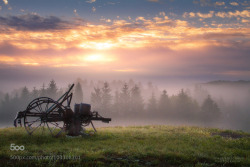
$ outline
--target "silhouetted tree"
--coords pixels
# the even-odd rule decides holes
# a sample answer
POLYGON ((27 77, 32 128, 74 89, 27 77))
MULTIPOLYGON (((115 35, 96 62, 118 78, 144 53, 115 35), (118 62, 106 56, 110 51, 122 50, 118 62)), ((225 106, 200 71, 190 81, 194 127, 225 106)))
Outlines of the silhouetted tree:
POLYGON ((158 108, 160 113, 166 113, 163 115, 167 115, 170 110, 170 102, 169 98, 167 94, 167 91, 165 90, 163 90, 161 97, 160 96, 158 107, 160 108, 158 108))
POLYGON ((55 100, 58 100, 54 98, 58 97, 57 96, 57 91, 58 89, 54 80, 52 79, 49 84, 48 89, 47 87, 47 92, 49 97, 55 100))
POLYGON ((21 98, 24 99, 28 99, 29 97, 29 91, 27 87, 25 86, 22 90, 21 94, 21 98))
POLYGON ((136 84, 131 90, 131 110, 132 114, 142 114, 142 112, 144 108, 143 98, 142 98, 140 89, 136 84))
POLYGON ((215 103, 212 99, 210 95, 208 95, 206 99, 204 101, 201 107, 201 109, 203 116, 204 121, 209 122, 214 121, 219 118, 220 114, 220 111, 218 107, 217 103, 215 103))
POLYGON ((40 93, 40 97, 46 97, 47 96, 46 87, 45 89, 45 84, 43 83, 42 87, 39 92, 40 92, 39 95, 40 93))
POLYGON ((119 93, 120 92, 116 91, 115 90, 114 101, 112 108, 113 113, 117 113, 115 114, 120 115, 121 114, 120 111, 120 106, 121 108, 120 103, 120 98, 119 93))
POLYGON ((76 85, 74 93, 74 102, 77 103, 82 103, 83 101, 83 93, 82 88, 80 83, 78 82, 76 85))
POLYGON ((38 97, 39 97, 39 91, 35 88, 37 87, 33 87, 33 89, 31 93, 32 100, 33 99, 34 99, 38 97))
MULTIPOLYGON (((64 91, 61 87, 57 92, 57 96, 58 98, 62 96, 65 92, 65 89, 64 91)), ((57 99, 56 98, 56 100, 57 100, 57 99)))
POLYGON ((178 117, 178 119, 181 119, 189 121, 195 119, 196 119, 195 116, 199 110, 199 106, 197 102, 189 96, 188 95, 182 88, 180 92, 178 95, 177 95, 174 101, 174 105, 172 109, 174 112, 174 116, 178 117))
POLYGON ((13 105, 14 107, 13 103, 11 106, 11 102, 12 102, 8 93, 7 92, 4 96, 4 99, 2 100, 1 107, 1 113, 0 111, 1 116, 0 118, 5 118, 0 122, 4 122, 7 120, 5 119, 10 119, 11 117, 11 112, 14 112, 12 111, 13 109, 13 105))
POLYGON ((21 108, 24 108, 22 109, 26 108, 27 104, 29 103, 31 99, 29 91, 27 87, 26 86, 22 89, 20 98, 21 108))
POLYGON ((157 111, 158 113, 157 107, 158 109, 157 105, 157 101, 155 96, 153 92, 151 96, 151 97, 148 102, 147 111, 148 111, 150 115, 157 116, 157 111))
POLYGON ((102 100, 102 96, 101 89, 99 88, 94 88, 94 92, 91 93, 91 103, 94 110, 99 110, 100 112, 102 100))
POLYGON ((199 84, 197 84, 196 86, 195 84, 194 91, 194 98, 198 101, 201 106, 204 100, 205 100, 209 93, 208 92, 208 91, 199 84))
POLYGON ((6 93, 4 97, 3 103, 5 104, 9 104, 10 102, 10 98, 9 93, 6 93))
POLYGON ((128 115, 128 112, 129 114, 131 110, 130 101, 130 93, 129 88, 127 84, 128 83, 125 83, 122 88, 122 90, 119 97, 120 97, 120 112, 122 112, 124 114, 128 115))
POLYGON ((106 82, 105 82, 102 89, 102 96, 101 107, 102 107, 101 111, 103 111, 107 113, 108 112, 110 112, 111 108, 111 102, 112 98, 111 94, 111 90, 108 83, 106 82))

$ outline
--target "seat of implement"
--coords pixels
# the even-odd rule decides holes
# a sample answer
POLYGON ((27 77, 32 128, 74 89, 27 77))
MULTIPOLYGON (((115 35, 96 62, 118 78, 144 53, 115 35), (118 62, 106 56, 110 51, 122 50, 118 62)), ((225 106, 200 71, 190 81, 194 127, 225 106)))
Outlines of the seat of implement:
POLYGON ((81 104, 75 104, 74 109, 75 114, 77 115, 86 116, 90 116, 91 114, 91 105, 89 104, 83 103, 79 103, 81 104))

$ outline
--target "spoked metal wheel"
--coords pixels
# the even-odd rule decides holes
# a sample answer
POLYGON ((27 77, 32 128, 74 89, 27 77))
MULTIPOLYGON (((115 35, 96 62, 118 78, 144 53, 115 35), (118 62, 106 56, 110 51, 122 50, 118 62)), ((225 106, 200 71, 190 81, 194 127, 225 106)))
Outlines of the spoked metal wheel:
POLYGON ((30 135, 33 134, 44 135, 42 134, 51 133, 52 135, 53 136, 57 136, 61 134, 64 130, 64 122, 65 108, 59 103, 50 98, 46 97, 41 97, 32 101, 28 106, 24 113, 24 124, 25 128, 30 135))

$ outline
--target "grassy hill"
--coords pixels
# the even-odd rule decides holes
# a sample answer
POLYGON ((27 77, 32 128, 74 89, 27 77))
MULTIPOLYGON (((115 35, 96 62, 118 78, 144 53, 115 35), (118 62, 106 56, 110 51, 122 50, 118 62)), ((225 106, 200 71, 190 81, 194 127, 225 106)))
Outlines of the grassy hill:
POLYGON ((56 138, 46 134, 42 136, 29 136, 26 132, 24 128, 10 128, 0 129, 0 166, 82 166, 238 166, 250 166, 250 134, 239 131, 235 131, 214 129, 191 127, 151 126, 144 126, 140 127, 120 127, 98 128, 98 133, 94 135, 90 136, 71 138, 63 136, 56 138), (10 151, 10 145, 13 144, 25 147, 23 151, 10 151))

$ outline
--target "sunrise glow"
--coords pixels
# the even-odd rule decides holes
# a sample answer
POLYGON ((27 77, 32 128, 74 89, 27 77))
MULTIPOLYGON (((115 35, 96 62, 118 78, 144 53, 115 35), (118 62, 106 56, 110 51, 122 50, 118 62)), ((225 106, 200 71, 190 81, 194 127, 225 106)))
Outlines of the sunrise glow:
MULTIPOLYGON (((249 77, 249 64, 250 28, 249 20, 250 16, 249 3, 237 1, 233 2, 215 3, 218 1, 186 1, 182 4, 178 1, 155 1, 143 0, 137 3, 133 1, 117 1, 110 3, 103 1, 94 1, 90 3, 83 1, 77 6, 72 5, 63 11, 56 11, 51 15, 43 11, 39 5, 32 4, 32 8, 10 1, 7 6, 2 1, 0 13, 0 62, 5 68, 24 66, 30 67, 53 68, 77 67, 87 69, 91 72, 93 69, 110 73, 137 73, 139 68, 144 75, 156 75, 161 77, 190 75, 195 78, 205 77, 214 78, 219 76, 231 78, 232 71, 238 70, 233 77, 249 77), (17 7, 11 10, 7 9, 12 5, 17 7), (113 9, 119 9, 112 13, 113 9), (139 6, 144 6, 144 10, 139 6), (154 6, 154 10, 149 10, 154 6), (95 5, 95 11, 92 10, 95 5)), ((58 5, 63 9, 66 1, 62 0, 58 5)))
POLYGON ((99 54, 95 54, 93 55, 85 56, 83 60, 89 62, 109 62, 114 60, 110 58, 109 58, 106 56, 99 54))

